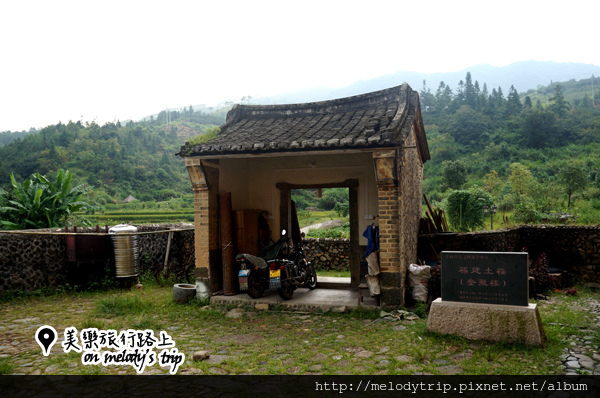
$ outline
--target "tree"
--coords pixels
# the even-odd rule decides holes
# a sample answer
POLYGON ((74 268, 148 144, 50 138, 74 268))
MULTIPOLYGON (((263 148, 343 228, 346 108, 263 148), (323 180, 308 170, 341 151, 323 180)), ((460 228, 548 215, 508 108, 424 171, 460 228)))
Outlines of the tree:
POLYGON ((435 107, 439 114, 446 114, 447 110, 450 106, 452 102, 453 93, 450 87, 446 85, 443 81, 441 81, 435 95, 435 107))
POLYGON ((465 162, 461 160, 457 160, 455 161, 444 161, 442 164, 442 184, 444 189, 448 189, 448 188, 457 190, 462 188, 465 183, 466 183, 468 175, 468 168, 465 162))
POLYGON ((570 105, 565 99, 562 93, 562 87, 560 84, 556 84, 555 88, 555 92, 554 96, 549 99, 552 103, 550 106, 550 110, 556 114, 560 117, 564 117, 570 109, 570 105))
POLYGON ((525 112, 521 128, 521 134, 525 137, 527 146, 534 148, 541 148, 555 144, 556 138, 556 115, 548 111, 535 107, 529 109, 525 112))
POLYGON ((331 188, 327 189, 323 189, 322 197, 318 201, 318 208, 326 210, 334 210, 336 203, 341 203, 348 202, 349 198, 349 192, 348 188, 331 188))
POLYGON ((486 174, 484 181, 484 189, 488 192, 494 197, 498 196, 502 187, 502 183, 499 177, 497 172, 495 170, 491 170, 490 173, 486 174))
POLYGON ((507 99, 506 110, 507 116, 516 116, 522 112, 523 106, 520 100, 519 94, 515 88, 511 85, 507 99))
POLYGON ((467 72, 465 80, 465 87, 464 92, 465 100, 465 104, 474 108, 476 105, 477 99, 477 95, 475 87, 472 81, 471 73, 467 72))
POLYGON ((421 109, 426 112, 435 112, 435 104, 436 100, 434 95, 431 92, 431 91, 427 85, 425 80, 423 80, 423 86, 420 95, 421 109))
POLYGON ((467 190, 455 190, 448 196, 446 209, 449 222, 456 231, 465 232, 479 228, 484 226, 484 205, 489 207, 493 204, 490 195, 486 192, 477 187, 467 190))
POLYGON ((571 197, 573 193, 586 187, 588 181, 587 176, 585 169, 581 163, 577 162, 566 163, 558 172, 560 180, 564 183, 566 193, 568 197, 568 203, 567 208, 570 208, 571 202, 571 197))
MULTIPOLYGON (((12 173, 11 175, 12 191, 0 190, 0 229, 31 229, 62 227, 68 224, 78 217, 73 213, 94 208, 91 204, 81 200, 81 196, 91 189, 81 184, 71 189, 72 174, 61 169, 57 174, 53 182, 43 175, 36 173, 22 183, 18 183, 12 173)), ((85 224, 86 220, 79 218, 85 224)))
POLYGON ((536 181, 532 174, 525 166, 519 163, 512 163, 509 167, 510 173, 508 181, 513 190, 517 196, 518 200, 521 201, 524 196, 528 195, 536 181))
POLYGON ((448 118, 448 122, 444 127, 445 131, 453 136, 457 142, 466 145, 481 143, 479 142, 484 133, 488 132, 491 126, 491 122, 490 118, 474 110, 468 106, 462 106, 455 114, 448 118))

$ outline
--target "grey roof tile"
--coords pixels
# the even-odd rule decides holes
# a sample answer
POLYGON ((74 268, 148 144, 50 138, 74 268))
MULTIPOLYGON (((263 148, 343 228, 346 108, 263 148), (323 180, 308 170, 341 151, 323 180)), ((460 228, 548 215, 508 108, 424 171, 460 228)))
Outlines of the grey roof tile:
POLYGON ((235 105, 230 111, 218 137, 206 143, 194 146, 184 145, 180 153, 181 156, 210 156, 232 154, 324 150, 391 147, 401 146, 416 119, 420 124, 421 155, 426 161, 429 156, 419 108, 418 94, 406 84, 357 96, 327 101, 299 104, 275 105, 235 105))

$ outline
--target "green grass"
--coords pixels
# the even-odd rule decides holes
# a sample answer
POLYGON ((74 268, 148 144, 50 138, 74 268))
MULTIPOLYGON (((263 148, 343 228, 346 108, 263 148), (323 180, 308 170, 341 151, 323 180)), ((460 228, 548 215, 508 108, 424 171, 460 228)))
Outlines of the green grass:
POLYGON ((10 374, 14 371, 15 367, 15 365, 11 363, 9 358, 1 358, 0 361, 0 375, 10 374))
POLYGON ((317 276, 326 277, 351 277, 351 272, 348 270, 317 270, 317 276))
MULTIPOLYGON (((146 285, 143 290, 65 294, 48 297, 17 298, 3 303, 3 317, 8 323, 25 316, 39 318, 39 323, 51 324, 60 332, 70 325, 80 330, 87 327, 121 330, 153 330, 156 336, 164 329, 174 339, 177 348, 188 356, 196 350, 212 350, 211 356, 226 355, 226 359, 217 365, 204 361, 187 363, 179 369, 194 369, 208 374, 215 365, 231 374, 301 374, 313 372, 324 374, 412 374, 416 372, 441 374, 440 366, 434 360, 444 360, 461 367, 466 375, 562 374, 560 356, 569 345, 571 335, 581 336, 592 334, 593 318, 586 303, 587 298, 600 299, 600 294, 580 287, 576 297, 554 292, 548 301, 537 302, 547 337, 547 346, 541 347, 468 340, 458 337, 428 333, 426 329, 427 320, 423 317, 412 322, 381 320, 377 309, 362 307, 347 314, 326 312, 322 313, 295 313, 280 305, 267 311, 257 311, 250 304, 242 307, 245 313, 241 319, 228 318, 223 315, 236 306, 207 305, 206 301, 194 300, 187 304, 174 304, 171 286, 162 287, 146 285), (366 350, 373 353, 369 358, 358 358, 357 353, 366 350), (406 330, 393 330, 402 323, 406 330)), ((125 366, 104 368, 80 365, 81 357, 75 353, 53 353, 39 366, 43 370, 51 364, 59 365, 52 374, 114 374, 124 370, 129 374, 135 374, 134 368, 125 366)), ((0 360, 0 373, 9 374, 15 372, 19 363, 30 360, 32 353, 26 350, 10 358, 0 360)), ((30 339, 29 332, 22 330, 15 338, 30 339)), ((156 365, 145 370, 159 369, 161 373, 167 370, 156 365)), ((597 331, 594 338, 600 340, 600 335, 597 331)))
POLYGON ((97 302, 97 313, 102 315, 115 316, 131 315, 144 313, 150 309, 152 304, 146 300, 144 300, 137 296, 129 294, 124 294, 122 295, 116 295, 102 299, 97 302))

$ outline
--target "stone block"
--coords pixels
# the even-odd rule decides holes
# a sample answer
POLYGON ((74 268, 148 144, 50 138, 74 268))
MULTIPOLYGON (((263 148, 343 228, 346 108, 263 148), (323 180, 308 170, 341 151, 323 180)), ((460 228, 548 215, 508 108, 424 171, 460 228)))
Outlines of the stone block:
POLYGON ((479 340, 500 341, 512 343, 519 342, 531 345, 545 345, 546 339, 538 309, 536 304, 530 304, 526 306, 516 306, 470 303, 443 301, 439 298, 432 303, 428 319, 427 330, 435 333, 457 335, 472 340, 479 340))
POLYGON ((403 289, 399 287, 391 287, 386 288, 381 285, 380 292, 381 292, 380 299, 380 306, 383 308, 396 308, 403 305, 403 289))
POLYGON ((202 361, 208 359, 210 356, 209 351, 198 351, 193 353, 193 361, 202 361))

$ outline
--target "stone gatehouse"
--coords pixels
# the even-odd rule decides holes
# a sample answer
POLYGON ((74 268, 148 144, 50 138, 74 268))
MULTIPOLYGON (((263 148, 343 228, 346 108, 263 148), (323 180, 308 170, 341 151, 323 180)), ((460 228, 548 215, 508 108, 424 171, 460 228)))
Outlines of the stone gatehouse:
POLYGON ((421 115, 418 93, 406 84, 357 96, 321 102, 285 105, 237 105, 229 112, 217 138, 200 145, 185 144, 177 155, 183 157, 190 176, 195 199, 195 236, 196 270, 198 291, 207 296, 220 289, 221 257, 221 243, 219 239, 218 199, 220 192, 230 192, 233 210, 259 209, 264 212, 271 232, 288 229, 291 224, 291 189, 348 187, 350 207, 350 263, 352 285, 360 284, 361 247, 368 243, 361 233, 371 224, 378 223, 380 234, 380 277, 382 306, 404 304, 406 268, 417 259, 417 236, 421 211, 423 165, 430 157, 421 115))

